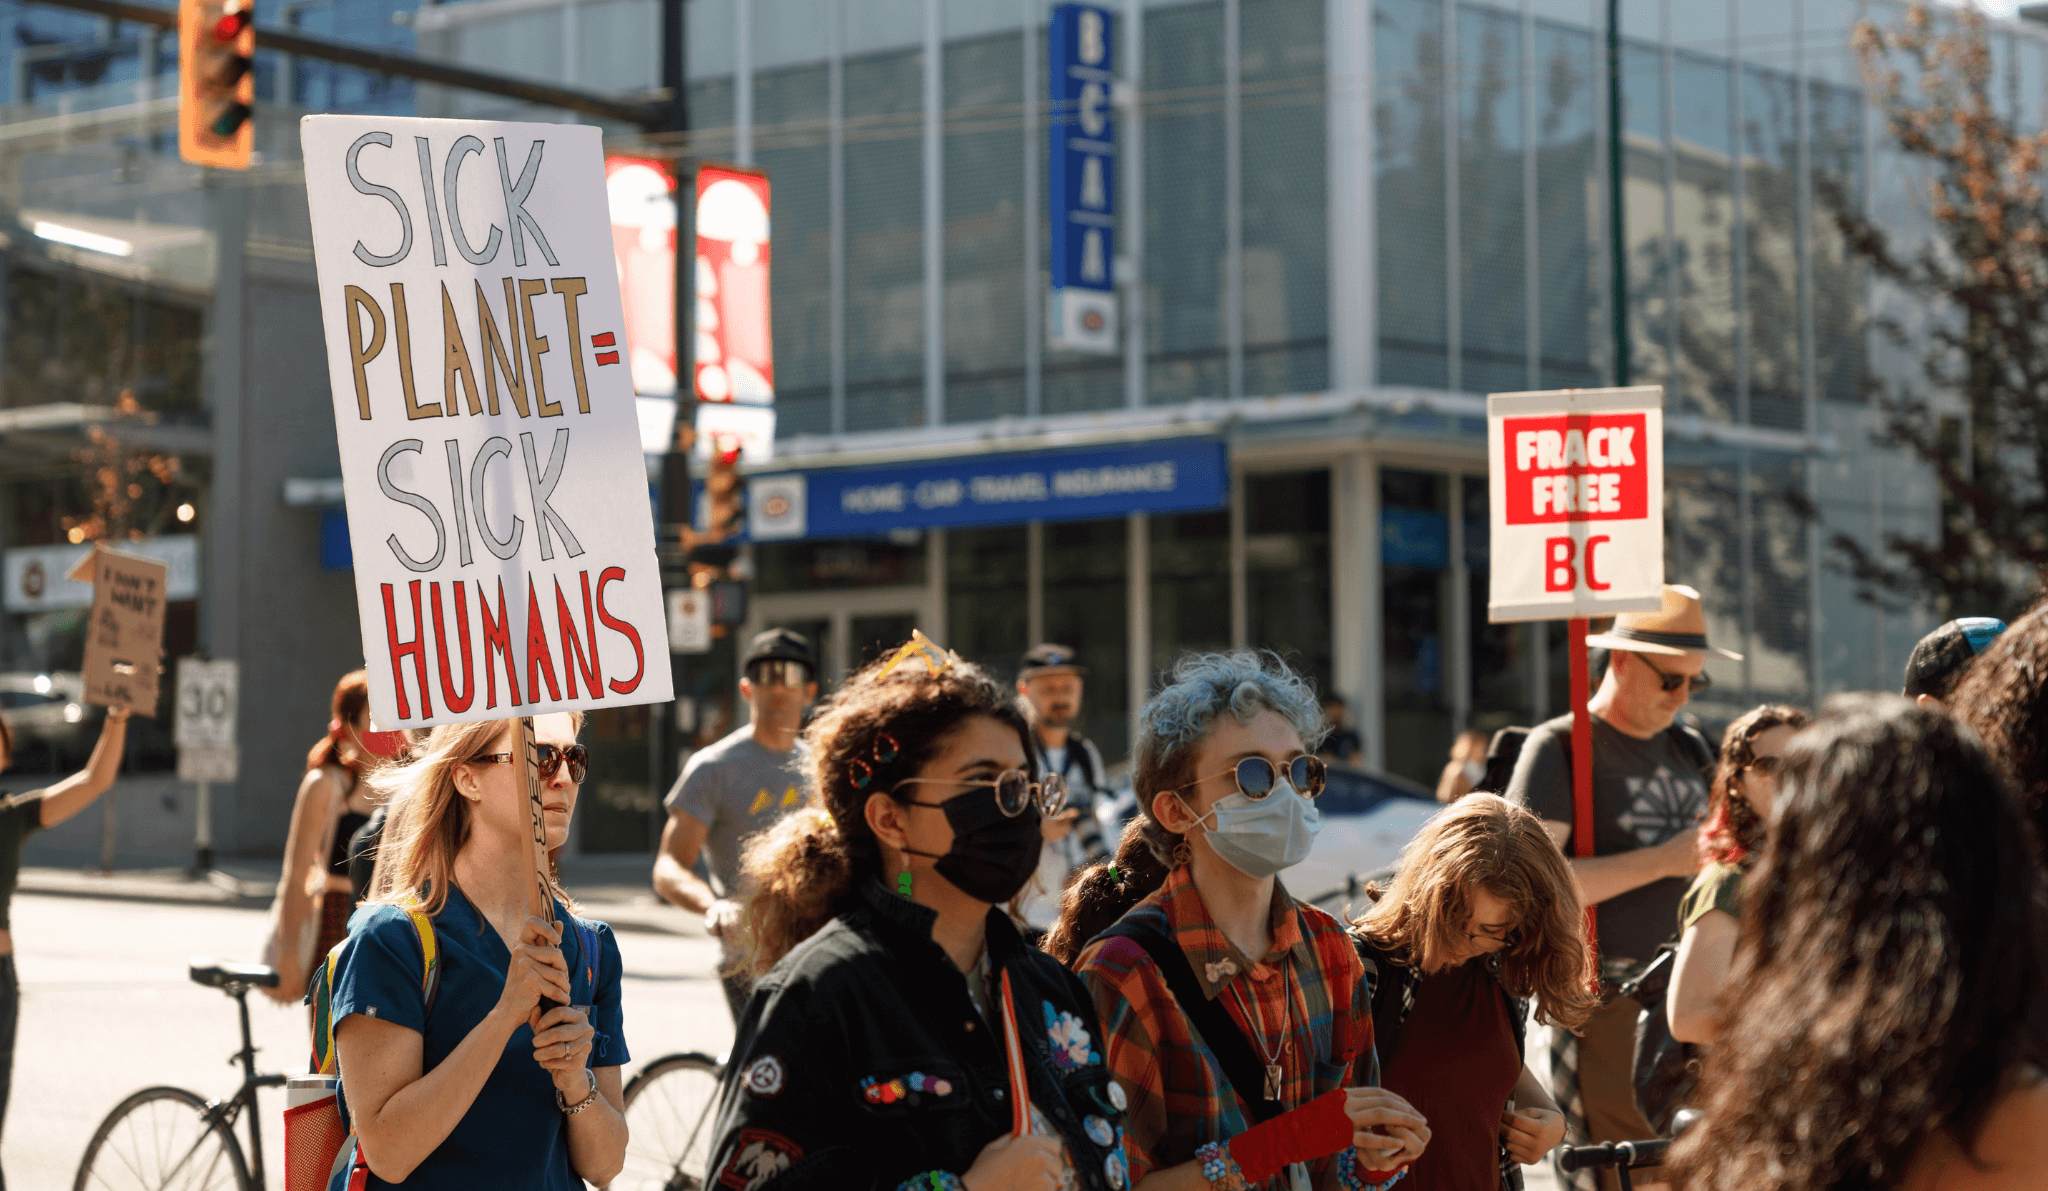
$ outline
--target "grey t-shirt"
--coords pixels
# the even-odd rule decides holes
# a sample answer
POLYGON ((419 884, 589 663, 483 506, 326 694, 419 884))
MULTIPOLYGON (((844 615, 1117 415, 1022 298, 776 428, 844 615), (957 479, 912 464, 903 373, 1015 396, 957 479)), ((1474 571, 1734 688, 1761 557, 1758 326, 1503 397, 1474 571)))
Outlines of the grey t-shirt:
MULTIPOLYGON (((1701 771, 1702 757, 1676 726, 1646 741, 1618 731, 1598 716, 1592 716, 1594 855, 1611 855, 1656 845, 1696 828, 1707 802, 1707 782, 1701 771)), ((1689 885, 1684 879, 1664 878, 1608 900, 1598 906, 1599 944, 1603 957, 1645 961, 1671 936, 1679 902, 1689 885)), ((1505 796, 1526 806, 1542 818, 1568 824, 1575 821, 1569 758, 1571 718, 1568 714, 1535 727, 1524 743, 1505 796)), ((1575 852, 1568 836, 1564 851, 1575 852)))
POLYGON ((735 896, 740 889, 739 868, 744 839, 769 827, 804 801, 804 780, 790 767, 795 753, 771 751, 754 739, 750 726, 743 726, 714 744, 695 753, 663 801, 667 809, 688 812, 709 828, 704 848, 709 867, 723 896, 735 896))

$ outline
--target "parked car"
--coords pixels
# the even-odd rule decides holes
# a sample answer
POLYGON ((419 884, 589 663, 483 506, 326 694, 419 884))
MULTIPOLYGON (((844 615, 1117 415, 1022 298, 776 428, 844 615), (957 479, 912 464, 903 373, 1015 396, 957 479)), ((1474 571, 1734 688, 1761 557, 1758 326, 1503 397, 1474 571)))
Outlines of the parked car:
POLYGON ((14 754, 9 767, 17 772, 61 772, 83 764, 93 746, 104 709, 84 703, 83 675, 73 672, 31 673, 0 673, 0 711, 4 711, 13 738, 14 754))
MULTIPOLYGON (((1429 788, 1400 776, 1373 769, 1330 763, 1325 790, 1316 802, 1323 822, 1310 856, 1281 876, 1289 892, 1334 913, 1342 913, 1347 904, 1362 908, 1364 881, 1376 878, 1384 880, 1395 866, 1404 847, 1427 819, 1442 808, 1429 788)), ((1113 796, 1098 803, 1096 813, 1108 840, 1115 841, 1136 807, 1128 774, 1114 781, 1113 796)))

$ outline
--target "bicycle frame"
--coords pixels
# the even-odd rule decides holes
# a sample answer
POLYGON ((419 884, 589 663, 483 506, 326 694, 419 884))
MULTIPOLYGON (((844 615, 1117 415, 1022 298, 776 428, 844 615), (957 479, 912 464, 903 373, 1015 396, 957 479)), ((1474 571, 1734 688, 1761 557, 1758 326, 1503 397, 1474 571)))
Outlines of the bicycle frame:
POLYGON ((246 1106, 249 1110, 247 1118, 249 1136, 248 1167, 253 1187, 258 1191, 267 1191, 267 1186, 256 1093, 259 1089, 284 1087, 287 1077, 282 1074, 263 1075, 257 1073, 247 997, 249 985, 234 984, 227 989, 237 1002, 242 1046, 229 1060, 239 1063, 243 1071, 243 1083, 231 1098, 209 1102, 207 1113, 209 1121, 220 1121, 232 1137, 236 1117, 246 1106))

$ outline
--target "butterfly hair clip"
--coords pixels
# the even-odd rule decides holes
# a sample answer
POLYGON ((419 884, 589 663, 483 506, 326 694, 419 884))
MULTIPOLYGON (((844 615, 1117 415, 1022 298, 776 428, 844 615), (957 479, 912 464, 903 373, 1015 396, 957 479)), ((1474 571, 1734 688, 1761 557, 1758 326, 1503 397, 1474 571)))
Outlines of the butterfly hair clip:
POLYGON ((876 673, 874 681, 881 681, 900 666, 914 659, 923 663, 929 676, 936 677, 950 670, 959 660, 956 655, 938 646, 917 629, 913 629, 911 638, 895 651, 886 665, 876 673))

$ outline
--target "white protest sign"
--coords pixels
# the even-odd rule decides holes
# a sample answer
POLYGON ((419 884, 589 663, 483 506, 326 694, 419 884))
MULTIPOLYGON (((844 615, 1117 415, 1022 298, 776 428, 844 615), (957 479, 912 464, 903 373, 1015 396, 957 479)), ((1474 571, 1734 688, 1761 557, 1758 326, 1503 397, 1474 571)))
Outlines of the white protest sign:
POLYGON ((661 644, 667 635, 636 405, 626 353, 599 130, 587 126, 324 115, 303 118, 302 143, 373 718, 390 729, 670 700, 673 691, 661 644))
POLYGON ((1489 616, 1491 622, 1584 618, 1660 608, 1664 577, 1662 389, 1658 386, 1491 394, 1487 400, 1491 518, 1489 616))

